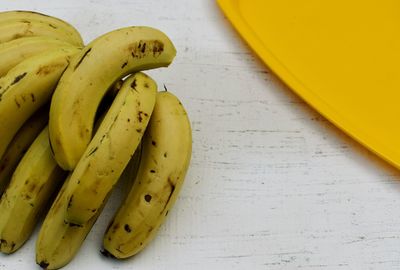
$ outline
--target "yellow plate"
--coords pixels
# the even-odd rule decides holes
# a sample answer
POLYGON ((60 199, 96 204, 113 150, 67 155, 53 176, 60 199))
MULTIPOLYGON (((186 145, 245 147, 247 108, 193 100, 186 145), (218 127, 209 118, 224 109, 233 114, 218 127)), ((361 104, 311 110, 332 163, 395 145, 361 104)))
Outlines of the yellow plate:
POLYGON ((218 0, 219 4, 228 18, 251 47, 275 74, 283 80, 289 87, 334 124, 374 152, 400 169, 400 0, 358 0, 354 1, 344 0, 325 1, 317 0, 218 0))

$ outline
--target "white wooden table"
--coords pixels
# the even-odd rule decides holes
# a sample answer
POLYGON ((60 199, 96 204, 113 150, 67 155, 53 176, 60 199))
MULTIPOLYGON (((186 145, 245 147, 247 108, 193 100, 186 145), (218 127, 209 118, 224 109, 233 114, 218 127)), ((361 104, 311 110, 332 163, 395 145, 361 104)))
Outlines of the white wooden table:
MULTIPOLYGON (((213 0, 113 0, 76 0, 62 1, 22 0, 16 1, 2 0, 1 10, 26 9, 47 13, 67 20, 79 29, 86 42, 110 30, 130 25, 147 25, 159 28, 167 33, 177 46, 178 55, 171 68, 149 72, 157 81, 179 96, 186 107, 191 118, 193 130, 193 159, 180 198, 154 242, 134 258, 120 262, 103 257, 100 253, 103 232, 117 206, 119 190, 117 190, 76 257, 65 269, 200 269, 400 269, 400 173, 349 138, 314 111, 277 80, 251 52, 228 23, 213 0)), ((10 256, 0 255, 0 269, 11 270, 38 269, 34 261, 36 233, 21 250, 10 256)))

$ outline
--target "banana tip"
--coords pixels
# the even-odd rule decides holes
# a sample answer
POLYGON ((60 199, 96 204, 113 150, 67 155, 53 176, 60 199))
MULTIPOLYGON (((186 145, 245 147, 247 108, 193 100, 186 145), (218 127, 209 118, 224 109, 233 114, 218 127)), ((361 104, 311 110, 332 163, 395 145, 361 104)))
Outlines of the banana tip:
POLYGON ((100 253, 104 256, 108 258, 117 259, 117 258, 108 251, 107 250, 103 248, 104 249, 100 250, 100 253))
POLYGON ((46 270, 49 265, 49 263, 43 260, 44 261, 41 261, 37 263, 42 269, 46 270))

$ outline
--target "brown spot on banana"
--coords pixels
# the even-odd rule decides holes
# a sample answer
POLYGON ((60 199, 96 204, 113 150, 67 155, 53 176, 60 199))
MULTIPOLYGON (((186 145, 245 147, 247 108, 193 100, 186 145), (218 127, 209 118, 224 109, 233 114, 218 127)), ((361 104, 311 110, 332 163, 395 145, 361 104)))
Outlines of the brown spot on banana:
POLYGON ((146 51, 146 42, 144 42, 140 51, 143 53, 146 51))
POLYGON ((145 201, 148 203, 150 203, 152 199, 152 196, 150 194, 146 194, 144 197, 145 201))
POLYGON ((13 81, 10 85, 10 86, 15 84, 22 80, 27 74, 27 72, 25 72, 15 77, 13 81))
POLYGON ((174 194, 175 189, 175 185, 172 181, 170 177, 168 177, 168 181, 170 189, 170 193, 165 203, 164 207, 160 213, 161 214, 166 210, 173 194, 174 194))
POLYGON ((137 87, 136 79, 134 80, 133 81, 131 85, 131 88, 135 90, 136 92, 136 85, 137 87))
POLYGON ((48 269, 47 268, 49 265, 50 264, 46 261, 42 261, 38 263, 39 266, 44 269, 48 269))
POLYGON ((20 109, 21 105, 17 100, 16 97, 14 100, 16 105, 17 105, 18 109, 19 107, 20 109))
POLYGON ((137 117, 139 122, 142 122, 143 118, 142 116, 143 112, 141 111, 140 111, 139 110, 138 115, 137 117))
POLYGON ((144 57, 148 54, 153 54, 154 57, 158 57, 160 55, 164 52, 164 44, 162 41, 158 40, 154 40, 146 41, 141 40, 138 42, 132 43, 128 46, 128 50, 130 51, 133 58, 142 58, 144 57))
POLYGON ((45 76, 55 71, 59 70, 60 67, 64 67, 65 65, 65 63, 57 63, 52 65, 42 66, 37 70, 36 74, 40 76, 45 76))
POLYGON ((153 51, 153 55, 156 57, 160 55, 164 50, 164 44, 161 42, 157 40, 153 42, 155 43, 154 44, 152 49, 153 51))
POLYGON ((83 55, 76 65, 75 64, 74 70, 76 70, 83 61, 88 55, 91 51, 92 49, 93 48, 89 48, 83 55))
POLYGON ((79 224, 68 222, 69 227, 77 227, 80 228, 84 226, 79 224))
MULTIPOLYGON (((117 258, 105 249, 101 250, 100 252, 103 256, 108 257, 114 259, 115 259, 117 258)), ((110 241, 112 240, 110 239, 109 239, 110 241)))
POLYGON ((30 192, 33 192, 36 188, 36 186, 37 188, 36 183, 32 183, 28 188, 29 193, 30 192))
POLYGON ((124 230, 128 233, 132 232, 132 230, 130 226, 128 225, 130 224, 125 224, 124 226, 124 230))
POLYGON ((68 202, 67 208, 70 208, 72 204, 73 199, 73 195, 72 194, 68 202))
POLYGON ((89 156, 93 155, 98 149, 98 147, 96 147, 90 151, 88 155, 89 156))

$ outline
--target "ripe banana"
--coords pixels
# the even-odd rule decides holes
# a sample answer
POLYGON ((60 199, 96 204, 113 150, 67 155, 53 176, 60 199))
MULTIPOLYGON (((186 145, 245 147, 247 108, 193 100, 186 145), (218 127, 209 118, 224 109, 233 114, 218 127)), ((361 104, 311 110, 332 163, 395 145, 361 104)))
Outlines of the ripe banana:
POLYGON ((7 148, 2 159, 0 161, 0 197, 4 191, 11 179, 11 177, 20 160, 36 138, 46 125, 48 121, 48 106, 41 109, 30 118, 24 124, 18 131, 7 148))
POLYGON ((67 42, 56 39, 49 37, 40 36, 38 37, 29 37, 21 38, 0 44, 0 77, 4 76, 10 69, 14 67, 25 59, 34 55, 60 47, 64 47, 69 46, 67 42))
MULTIPOLYGON (((105 204, 103 203, 98 212, 86 223, 80 226, 77 226, 64 221, 65 213, 65 207, 66 195, 65 191, 69 183, 71 174, 70 174, 50 209, 40 230, 36 245, 36 262, 43 268, 48 270, 61 268, 71 261, 80 248, 83 242, 100 214, 105 204)), ((122 175, 121 175, 121 181, 129 180, 131 179, 122 179, 124 177, 132 176, 136 174, 140 158, 140 152, 136 151, 134 155, 125 169, 122 175)), ((128 189, 131 187, 132 181, 126 181, 126 186, 128 189)), ((107 195, 106 202, 109 195, 107 195)))
POLYGON ((12 139, 18 130, 27 119, 39 108, 49 101, 56 85, 63 72, 69 63, 69 59, 79 51, 76 47, 63 47, 28 58, 9 71, 6 76, 2 77, 0 81, 0 158, 3 156, 4 152, 12 139))
POLYGON ((163 222, 169 210, 173 205, 181 188, 191 157, 191 147, 192 143, 190 123, 186 113, 180 101, 173 95, 167 92, 161 92, 157 94, 156 104, 148 127, 142 141, 142 155, 137 176, 128 196, 109 225, 103 240, 104 250, 117 258, 126 258, 134 255, 143 249, 155 236, 158 229, 163 222))
POLYGON ((33 143, 21 161, 16 170, 8 187, 0 200, 0 211, 1 215, 0 224, 0 251, 4 253, 11 253, 16 251, 30 236, 40 216, 46 209, 46 205, 63 180, 64 180, 65 173, 57 164, 52 156, 48 135, 48 128, 46 127, 33 143))
POLYGON ((130 77, 124 82, 115 99, 100 125, 94 137, 87 148, 72 174, 71 179, 66 191, 67 196, 65 221, 80 225, 85 223, 94 216, 117 181, 139 144, 147 125, 154 107, 157 88, 156 83, 149 77, 142 73, 136 73, 130 77))
POLYGON ((13 21, 40 22, 46 24, 54 30, 52 31, 56 31, 64 33, 68 38, 69 42, 77 46, 83 46, 83 42, 81 37, 79 33, 73 26, 66 22, 58 18, 36 12, 28 11, 16 10, 18 11, 10 11, 0 12, 0 23, 9 21, 13 21))
POLYGON ((36 261, 38 265, 47 270, 53 269, 57 269, 62 267, 71 261, 79 249, 98 217, 101 211, 95 214, 95 216, 86 223, 80 226, 70 224, 64 220, 65 212, 64 202, 66 201, 66 195, 65 190, 71 179, 68 177, 57 196, 49 211, 46 216, 39 233, 36 244, 36 261))
POLYGON ((27 21, 14 20, 10 21, 0 22, 0 44, 5 42, 24 37, 39 36, 46 36, 51 37, 68 42, 76 46, 81 46, 80 44, 76 44, 67 33, 58 30, 49 25, 49 24, 38 21, 27 21))
POLYGON ((176 53, 175 47, 165 34, 158 30, 148 27, 127 27, 110 32, 96 39, 86 46, 83 50, 71 63, 62 77, 52 98, 49 123, 50 137, 56 160, 60 166, 66 170, 73 170, 87 147, 92 137, 92 131, 95 113, 98 106, 107 89, 117 80, 131 73, 148 69, 168 66, 172 61, 176 53))

